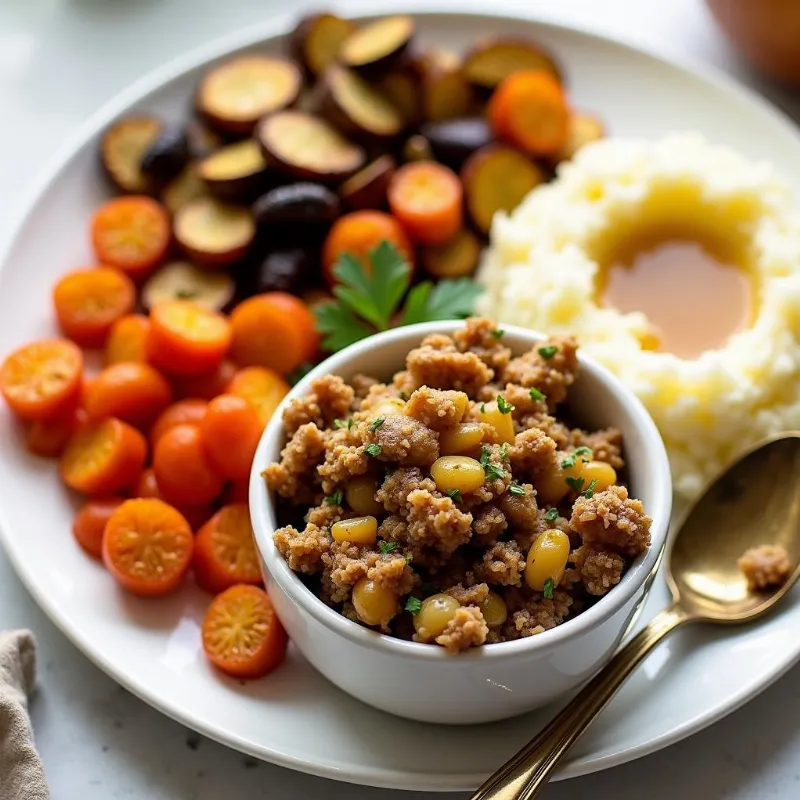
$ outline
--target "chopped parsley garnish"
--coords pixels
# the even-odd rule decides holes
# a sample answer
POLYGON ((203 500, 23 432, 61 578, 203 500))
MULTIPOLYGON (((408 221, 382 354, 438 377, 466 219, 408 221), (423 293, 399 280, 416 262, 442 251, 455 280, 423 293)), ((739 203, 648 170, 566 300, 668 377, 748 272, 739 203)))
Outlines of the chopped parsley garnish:
POLYGON ((503 414, 509 414, 515 410, 515 406, 507 401, 501 395, 497 395, 497 403, 499 411, 503 414))
POLYGON ((460 490, 454 488, 446 491, 447 496, 448 496, 452 499, 454 503, 462 503, 463 501, 462 495, 460 490))
POLYGON ((324 499, 324 503, 327 505, 341 505, 343 498, 343 493, 341 489, 337 489, 333 494, 329 496, 324 499))
POLYGON ((568 476, 565 478, 566 484, 579 493, 583 490, 584 480, 582 477, 576 477, 568 476))
POLYGON ((565 458, 561 463, 561 469, 569 469, 575 466, 576 462, 575 454, 573 454, 565 458))
POLYGON ((375 431, 383 425, 385 421, 385 417, 378 417, 371 423, 369 427, 371 431, 375 431))
POLYGON ((546 599, 552 599, 555 586, 554 580, 552 578, 548 578, 545 582, 543 588, 543 597, 546 599))
POLYGON ((405 556, 405 560, 407 565, 409 565, 411 564, 413 560, 413 556, 409 554, 405 556))
POLYGON ((338 419, 334 420, 333 424, 335 429, 351 429, 354 423, 352 416, 346 420, 338 419))
POLYGON ((546 395, 538 389, 534 387, 529 388, 529 393, 532 400, 537 401, 543 401, 546 399, 546 395))
POLYGON ((520 484, 512 483, 509 488, 509 492, 514 495, 521 496, 526 496, 526 491, 520 484))
POLYGON ((380 454, 382 449, 380 445, 370 443, 364 447, 364 451, 370 456, 375 457, 380 454))
POLYGON ((574 456, 587 456, 591 458, 593 454, 591 448, 584 446, 582 446, 577 448, 574 452, 574 456))
POLYGON ((409 597, 406 601, 405 606, 405 610, 409 612, 414 615, 420 611, 422 602, 419 598, 413 597, 409 597))
POLYGON ((586 489, 582 493, 584 498, 589 499, 593 496, 596 487, 598 482, 597 479, 592 479, 586 489))
POLYGON ((492 336, 496 339, 501 339, 504 335, 505 331, 503 329, 497 328, 499 329, 495 329, 490 332, 492 336))
POLYGON ((538 353, 546 360, 552 359, 555 356, 559 349, 558 347, 553 345, 545 346, 538 349, 538 353))
POLYGON ((507 459, 508 455, 508 444, 509 443, 505 442, 501 445, 500 450, 500 456, 503 460, 507 459))
POLYGON ((489 447, 483 444, 479 461, 482 466, 486 467, 489 463, 491 455, 491 451, 489 447))
POLYGON ((387 554, 392 552, 397 549, 398 543, 387 541, 382 540, 378 542, 378 548, 379 552, 383 554, 387 554))
POLYGON ((410 291, 412 269, 406 257, 390 242, 384 240, 368 254, 369 267, 354 253, 342 253, 332 271, 337 283, 333 290, 336 300, 322 304, 315 309, 317 329, 323 336, 323 348, 335 352, 378 331, 386 330, 391 327, 393 318, 402 305, 401 325, 421 322, 462 318, 472 313, 474 301, 481 292, 481 287, 470 278, 444 279, 435 284, 429 281, 416 284, 410 291))
POLYGON ((552 522, 558 519, 559 513, 557 509, 553 508, 546 512, 545 517, 546 521, 552 522))
POLYGON ((401 391, 399 395, 400 399, 404 401, 408 401, 409 397, 408 393, 404 391, 401 391))
POLYGON ((486 479, 491 481, 499 479, 501 480, 505 478, 505 470, 493 463, 487 463, 484 468, 485 470, 486 479))
POLYGON ((486 413, 486 408, 485 403, 481 403, 480 405, 480 409, 481 413, 486 413))

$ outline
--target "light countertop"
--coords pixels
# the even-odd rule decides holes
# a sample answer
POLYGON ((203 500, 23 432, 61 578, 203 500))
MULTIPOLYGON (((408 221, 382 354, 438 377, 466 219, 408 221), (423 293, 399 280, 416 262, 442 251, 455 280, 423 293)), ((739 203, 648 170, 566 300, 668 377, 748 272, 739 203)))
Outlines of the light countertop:
MULTIPOLYGON (((33 725, 55 800, 219 800, 323 798, 330 800, 431 800, 442 795, 417 795, 331 783, 261 763, 195 735, 127 693, 82 656, 37 608, 0 550, 0 627, 30 627, 37 635, 40 647, 39 690, 32 703, 33 725)), ((61 144, 95 109, 140 75, 194 46, 267 17, 271 10, 288 10, 277 0, 5 0, 0 5, 0 154, 0 245, 12 230, 25 189, 61 144)), ((792 800, 800 796, 800 672, 796 668, 744 708, 696 736, 650 757, 592 776, 552 785, 545 795, 552 800, 643 800, 717 800, 792 800)), ((763 84, 738 63, 713 26, 700 0, 505 0, 504 13, 516 6, 552 19, 577 22, 677 56, 711 64, 760 89, 800 120, 800 100, 763 84)), ((320 5, 303 0, 292 7, 320 5)), ((344 1, 337 8, 357 7, 344 1)))

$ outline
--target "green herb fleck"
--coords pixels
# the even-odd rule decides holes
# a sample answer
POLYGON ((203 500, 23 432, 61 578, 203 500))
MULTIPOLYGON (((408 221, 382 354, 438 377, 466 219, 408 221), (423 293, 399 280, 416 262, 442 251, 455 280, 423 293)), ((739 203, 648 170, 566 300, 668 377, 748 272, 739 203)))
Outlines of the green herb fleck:
POLYGON ((487 446, 483 444, 480 457, 480 464, 485 467, 489 464, 491 455, 491 449, 487 446))
POLYGON ((529 391, 531 399, 535 401, 543 401, 546 399, 546 395, 538 389, 532 386, 529 391))
POLYGON ((454 503, 462 503, 463 501, 462 495, 460 490, 454 488, 446 491, 446 494, 452 499, 454 503))
POLYGON ((485 474, 487 480, 491 481, 499 479, 501 480, 505 478, 505 470, 493 463, 487 463, 485 466, 485 474))
POLYGON ((585 446, 577 448, 574 452, 574 456, 585 456, 592 457, 592 450, 585 446))
POLYGON ((486 412, 486 407, 485 403, 481 403, 480 406, 480 410, 482 414, 485 414, 486 412))
POLYGON ((383 554, 387 554, 392 552, 397 549, 397 542, 384 541, 382 540, 378 542, 378 548, 379 552, 383 554))
POLYGON ((550 360, 555 356, 559 349, 557 346, 551 345, 549 346, 545 346, 538 349, 538 353, 546 360, 550 360))
POLYGON ((341 489, 337 489, 333 494, 329 496, 324 499, 324 503, 327 505, 341 505, 343 498, 343 493, 341 489))
POLYGON ((526 496, 526 491, 520 484, 512 483, 509 488, 509 492, 514 495, 521 496, 526 496))
POLYGON ((407 565, 409 565, 411 564, 413 560, 413 556, 409 554, 405 556, 405 560, 407 565))
POLYGON ((493 337, 497 339, 501 339, 504 336, 505 332, 503 329, 497 328, 499 329, 495 329, 490 332, 493 337))
POLYGON ((354 423, 352 416, 346 420, 338 419, 334 420, 333 424, 335 429, 351 429, 354 423))
POLYGON ((191 299, 195 297, 196 293, 193 289, 181 288, 176 291, 175 296, 178 299, 191 299))
POLYGON ((497 395, 497 403, 499 411, 503 414, 507 414, 512 412, 516 409, 514 405, 508 402, 501 395, 497 395))
POLYGON ((565 480, 568 486, 569 486, 577 492, 581 492, 583 488, 584 483, 584 479, 581 477, 577 477, 567 476, 565 480))
POLYGON ((565 458, 561 463, 561 469, 569 469, 574 467, 576 463, 576 459, 574 454, 565 458))
POLYGON ((400 399, 404 401, 407 401, 409 397, 408 393, 404 391, 401 391, 399 395, 400 399))
POLYGON ((582 493, 584 498, 589 499, 593 496, 596 487, 598 482, 597 479, 592 479, 586 489, 582 493))
POLYGON ((364 447, 364 452, 373 457, 375 457, 379 455, 382 449, 380 445, 374 444, 369 444, 364 447))
POLYGON ((543 597, 546 599, 552 599, 555 586, 554 580, 552 578, 548 578, 545 582, 543 588, 543 597))
POLYGON ((406 601, 405 606, 405 610, 409 612, 413 615, 415 615, 419 612, 421 608, 422 602, 419 598, 413 597, 409 597, 406 601))
POLYGON ((314 364, 309 362, 304 362, 287 377, 288 382, 292 385, 296 384, 310 372, 314 368, 314 364))
POLYGON ((369 427, 371 431, 375 431, 383 425, 385 421, 385 417, 378 417, 371 423, 369 427))
POLYGON ((545 517, 546 521, 552 522, 558 519, 559 513, 557 509, 553 508, 546 512, 545 517))
POLYGON ((501 459, 506 460, 508 456, 508 444, 509 443, 505 442, 501 445, 500 450, 500 455, 501 459))

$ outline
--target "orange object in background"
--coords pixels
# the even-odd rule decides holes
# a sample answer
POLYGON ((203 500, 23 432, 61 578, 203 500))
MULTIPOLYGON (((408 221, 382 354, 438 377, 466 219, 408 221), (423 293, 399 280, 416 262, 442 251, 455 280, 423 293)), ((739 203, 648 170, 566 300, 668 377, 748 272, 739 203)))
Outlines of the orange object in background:
POLYGON ((147 344, 148 360, 156 367, 171 375, 198 375, 213 371, 219 366, 229 349, 232 337, 231 324, 224 315, 204 308, 190 301, 178 300, 161 302, 150 312, 151 326, 147 344))
POLYGON ((103 539, 102 556, 107 569, 122 587, 135 594, 143 596, 160 596, 175 590, 181 583, 191 564, 194 542, 192 531, 186 519, 174 508, 161 500, 137 498, 125 501, 113 511, 106 525, 103 539))
POLYGON ((125 498, 119 495, 108 495, 110 496, 92 499, 83 505, 74 519, 72 529, 75 538, 83 549, 91 556, 98 559, 102 559, 102 544, 105 527, 113 512, 124 502, 125 498))
POLYGON ((229 359, 225 358, 213 370, 195 375, 175 377, 172 380, 176 394, 180 398, 198 398, 209 400, 225 392, 229 383, 236 373, 238 367, 229 359))
MULTIPOLYGON (((132 491, 132 496, 142 498, 153 498, 167 502, 160 489, 153 469, 149 467, 143 470, 132 491)), ((210 502, 198 505, 187 505, 175 506, 189 523, 193 531, 199 530, 214 514, 214 507, 210 502)))
POLYGON ((420 245, 431 246, 444 244, 451 240, 463 226, 463 191, 461 182, 456 174, 446 166, 432 161, 420 161, 406 164, 395 173, 388 187, 388 201, 393 214, 400 222, 411 240, 420 245))
POLYGON ((369 268, 369 254, 384 240, 394 245, 408 259, 413 268, 414 260, 414 249, 405 231, 399 221, 389 214, 379 211, 366 210, 352 212, 339 218, 331 228, 323 246, 323 274, 328 285, 333 286, 337 283, 332 270, 342 253, 350 253, 360 257, 365 266, 369 268))
POLYGON ((219 593, 237 584, 259 585, 262 581, 261 569, 247 504, 234 504, 225 506, 206 522, 199 531, 195 542, 194 571, 198 585, 212 593, 219 593))
POLYGON ((222 394, 210 402, 206 413, 200 424, 203 446, 206 454, 217 473, 227 480, 247 480, 259 440, 263 429, 258 414, 252 404, 244 398, 229 394, 222 394))
POLYGON ((204 451, 200 429, 197 425, 179 424, 166 431, 156 443, 153 456, 153 468, 160 491, 169 502, 181 506, 199 505, 211 502, 220 494, 223 488, 223 479, 215 471, 204 451))
POLYGON ((60 457, 71 437, 77 428, 82 415, 75 411, 69 411, 61 418, 45 421, 38 421, 31 424, 26 433, 26 447, 32 454, 48 458, 55 458, 60 457))
POLYGON ((275 669, 284 660, 288 643, 288 638, 265 591, 258 587, 246 585, 236 585, 219 594, 212 600, 203 622, 202 631, 203 648, 208 658, 217 668, 231 676, 246 679, 261 678, 275 669))
POLYGON ((83 356, 79 348, 72 342, 62 339, 49 339, 31 343, 16 350, 7 357, 0 368, 0 390, 9 406, 16 415, 26 421, 52 420, 64 415, 78 403, 82 387, 83 365, 83 356))
POLYGON ((150 446, 154 449, 157 441, 171 428, 179 424, 200 424, 206 414, 208 407, 208 401, 195 398, 177 401, 164 410, 155 421, 150 430, 149 436, 150 446))
POLYGON ((91 237, 96 256, 100 262, 117 267, 137 281, 146 277, 164 259, 172 237, 172 228, 169 214, 163 206, 152 198, 141 195, 132 195, 112 199, 98 208, 93 217, 91 225, 91 237))
POLYGON ((115 418, 109 418, 100 422, 83 424, 70 439, 60 461, 60 471, 62 479, 70 488, 88 495, 110 494, 132 486, 144 467, 147 451, 147 444, 142 434, 133 427, 115 418))
POLYGON ((125 362, 147 362, 147 341, 150 329, 150 321, 148 317, 140 314, 129 314, 118 319, 113 325, 106 340, 105 353, 105 360, 107 365, 125 362))
POLYGON ((135 426, 147 430, 154 421, 172 402, 172 388, 165 378, 148 363, 124 362, 105 367, 91 382, 86 391, 84 404, 90 420, 98 421, 106 417, 116 417, 135 426))
POLYGON ((242 397, 250 402, 256 408, 262 427, 266 426, 281 401, 290 390, 290 386, 282 377, 272 370, 260 367, 248 367, 236 372, 226 389, 227 393, 242 397))
POLYGON ((554 76, 544 71, 516 71, 504 79, 494 92, 489 102, 488 113, 490 123, 495 135, 533 156, 553 156, 563 147, 569 134, 570 114, 562 86, 554 76))

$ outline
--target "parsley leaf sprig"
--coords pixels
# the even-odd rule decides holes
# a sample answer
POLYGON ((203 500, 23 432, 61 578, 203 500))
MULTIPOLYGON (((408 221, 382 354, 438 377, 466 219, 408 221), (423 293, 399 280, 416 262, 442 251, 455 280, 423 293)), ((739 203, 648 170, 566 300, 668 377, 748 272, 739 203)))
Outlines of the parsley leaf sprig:
POLYGON ((410 290, 412 269, 406 258, 389 242, 384 240, 368 255, 370 270, 366 269, 360 258, 350 253, 342 254, 332 271, 337 283, 333 290, 336 301, 321 304, 315 311, 317 329, 323 336, 323 347, 330 351, 337 351, 378 331, 383 331, 389 328, 405 296, 400 325, 407 325, 413 323, 467 317, 473 310, 473 303, 482 290, 475 282, 468 278, 441 280, 435 285, 429 281, 419 283, 410 290))

